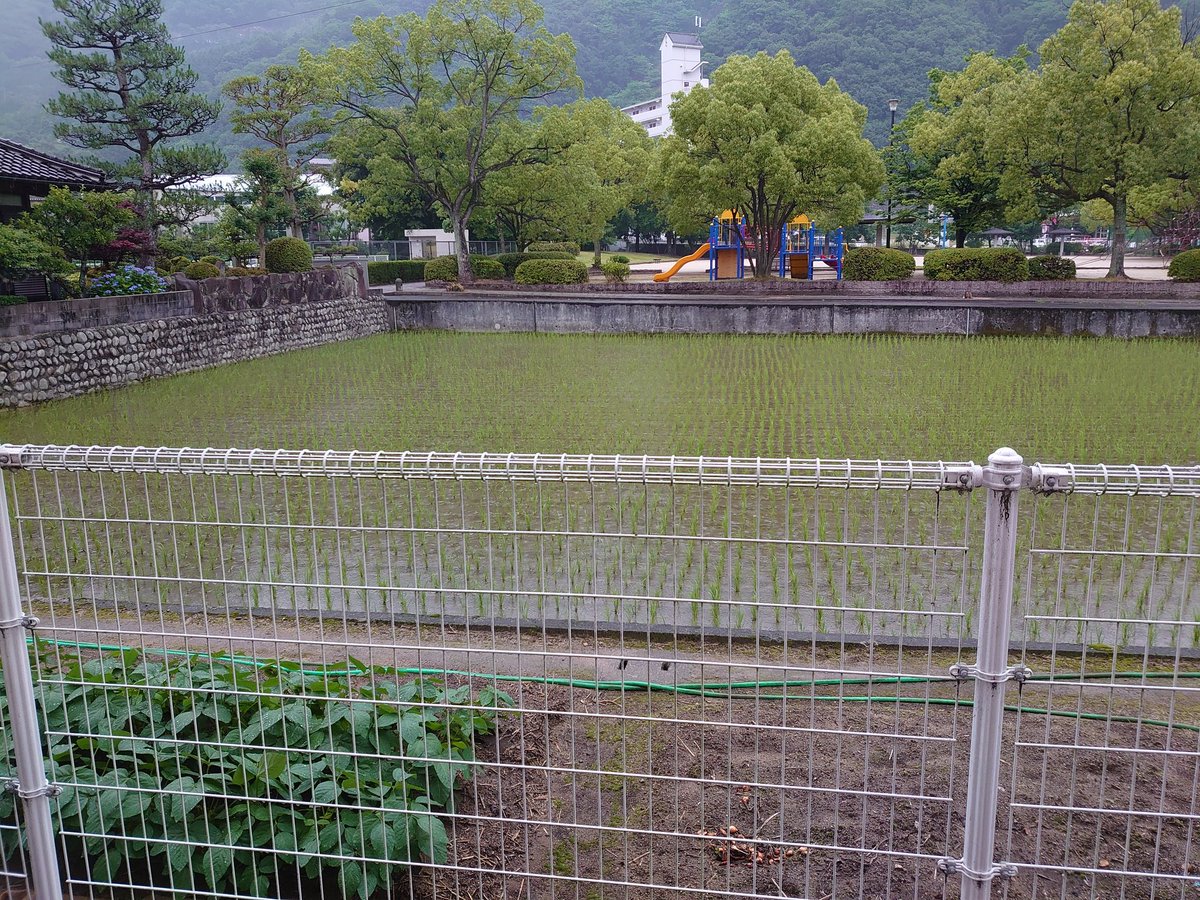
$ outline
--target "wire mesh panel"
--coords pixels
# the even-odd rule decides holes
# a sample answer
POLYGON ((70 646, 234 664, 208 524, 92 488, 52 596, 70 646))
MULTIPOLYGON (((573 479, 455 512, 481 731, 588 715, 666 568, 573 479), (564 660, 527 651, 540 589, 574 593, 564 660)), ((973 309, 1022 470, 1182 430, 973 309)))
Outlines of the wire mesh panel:
POLYGON ((969 465, 836 461, 272 452, 26 447, 9 479, 24 594, 41 621, 33 650, 47 742, 66 874, 74 892, 103 894, 115 887, 231 897, 321 895, 533 898, 956 896, 935 863, 961 844, 960 804, 970 717, 947 670, 973 638, 973 509, 969 465))
POLYGON ((1014 702, 1005 859, 1018 863, 1022 872, 1006 891, 1012 897, 1195 897, 1200 879, 1200 858, 1196 844, 1200 810, 1200 597, 1196 576, 1200 468, 1076 467, 1068 491, 1027 499, 1024 559, 1018 559, 1019 611, 1023 661, 1033 673, 1014 702))

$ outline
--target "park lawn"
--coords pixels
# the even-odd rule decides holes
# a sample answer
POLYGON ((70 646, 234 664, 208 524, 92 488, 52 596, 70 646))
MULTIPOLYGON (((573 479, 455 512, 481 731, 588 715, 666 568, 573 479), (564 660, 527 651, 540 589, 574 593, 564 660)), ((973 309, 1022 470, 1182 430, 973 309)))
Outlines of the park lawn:
MULTIPOLYGON (((614 255, 626 256, 632 264, 650 263, 664 261, 671 258, 663 255, 646 253, 638 253, 630 251, 602 251, 602 262, 608 263, 614 255)), ((578 258, 590 266, 595 258, 592 251, 582 251, 578 258)))

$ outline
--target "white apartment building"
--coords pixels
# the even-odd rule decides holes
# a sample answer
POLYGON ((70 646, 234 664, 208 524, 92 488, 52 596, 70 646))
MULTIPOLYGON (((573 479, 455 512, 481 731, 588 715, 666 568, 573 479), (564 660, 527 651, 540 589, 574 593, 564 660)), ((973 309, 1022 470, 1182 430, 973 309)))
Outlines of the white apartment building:
POLYGON ((634 121, 643 125, 653 138, 670 132, 671 123, 669 107, 674 94, 681 92, 687 93, 697 85, 707 87, 709 82, 702 72, 705 62, 701 57, 703 47, 697 34, 666 32, 660 46, 661 68, 661 93, 659 97, 634 104, 623 109, 634 121))

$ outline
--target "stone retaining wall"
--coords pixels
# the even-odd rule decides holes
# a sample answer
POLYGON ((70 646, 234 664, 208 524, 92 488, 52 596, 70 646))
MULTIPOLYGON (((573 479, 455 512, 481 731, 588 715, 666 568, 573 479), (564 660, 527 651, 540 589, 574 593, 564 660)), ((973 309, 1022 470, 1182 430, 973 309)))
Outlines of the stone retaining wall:
MULTIPOLYGON (((188 313, 0 340, 0 407, 24 406, 34 402, 69 397, 126 384, 291 350, 365 336, 389 330, 388 309, 377 295, 367 296, 354 274, 314 274, 310 276, 279 276, 275 292, 238 291, 233 283, 251 279, 215 279, 204 282, 198 299, 194 288, 187 291, 188 313), (211 309, 197 315, 193 306, 198 302, 211 309)), ((122 314, 115 304, 106 310, 113 318, 122 314)), ((168 308, 178 309, 177 298, 168 308)), ((131 304, 126 310, 145 309, 131 304)))

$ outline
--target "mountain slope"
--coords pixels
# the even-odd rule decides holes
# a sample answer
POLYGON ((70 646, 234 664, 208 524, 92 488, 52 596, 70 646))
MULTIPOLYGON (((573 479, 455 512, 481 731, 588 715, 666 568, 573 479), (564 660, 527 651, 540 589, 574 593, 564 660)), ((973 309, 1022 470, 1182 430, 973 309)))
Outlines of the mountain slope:
MULTIPOLYGON (((959 67, 965 52, 992 49, 1007 54, 1024 42, 1034 48, 1065 21, 1065 6, 1060 0, 736 0, 658 0, 545 0, 546 18, 551 30, 570 32, 578 48, 577 63, 588 93, 628 104, 658 94, 658 47, 664 30, 694 31, 694 16, 703 16, 702 38, 710 73, 728 54, 787 49, 822 80, 832 77, 869 108, 869 134, 878 144, 887 140, 887 98, 901 99, 901 111, 924 98, 930 67, 959 67)), ((354 17, 425 9, 429 0, 306 0, 298 5, 292 0, 166 0, 168 26, 182 43, 206 93, 214 96, 225 81, 275 62, 293 60, 301 47, 315 50, 346 41, 354 17)), ((54 150, 51 120, 40 107, 57 89, 44 54, 47 47, 36 19, 54 17, 49 0, 6 0, 0 39, 0 134, 54 150)), ((209 135, 234 155, 247 142, 231 133, 225 116, 209 135)))

